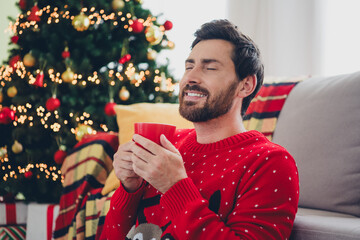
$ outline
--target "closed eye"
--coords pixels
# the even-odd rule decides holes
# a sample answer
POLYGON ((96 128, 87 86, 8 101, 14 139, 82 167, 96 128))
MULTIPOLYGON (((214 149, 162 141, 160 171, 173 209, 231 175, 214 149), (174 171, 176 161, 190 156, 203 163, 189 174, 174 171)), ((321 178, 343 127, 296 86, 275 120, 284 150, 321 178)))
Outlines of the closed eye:
POLYGON ((193 69, 193 65, 192 64, 188 64, 186 65, 185 66, 185 70, 188 70, 193 69))

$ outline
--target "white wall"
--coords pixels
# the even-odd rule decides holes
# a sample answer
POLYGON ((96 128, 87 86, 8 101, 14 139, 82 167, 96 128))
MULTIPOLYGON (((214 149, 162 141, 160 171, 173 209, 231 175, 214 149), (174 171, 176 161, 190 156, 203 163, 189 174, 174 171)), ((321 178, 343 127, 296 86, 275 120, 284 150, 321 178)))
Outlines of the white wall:
POLYGON ((316 0, 238 0, 232 0, 230 3, 229 19, 239 26, 242 31, 250 36, 258 45, 262 53, 265 67, 265 74, 275 76, 287 76, 320 73, 318 57, 321 53, 321 49, 314 39, 320 40, 321 36, 318 31, 320 22, 318 22, 319 16, 313 11, 316 7, 316 0))
POLYGON ((8 15, 13 17, 16 18, 19 13, 19 11, 16 5, 15 4, 19 1, 17 0, 5 0, 7 1, 2 1, 0 9, 0 64, 1 66, 3 61, 8 59, 9 54, 8 53, 10 38, 12 35, 7 29, 9 25, 8 15))
POLYGON ((359 58, 360 54, 360 16, 359 12, 360 6, 360 0, 229 0, 229 19, 236 24, 258 44, 263 56, 265 68, 265 75, 272 76, 334 75, 353 72, 360 70, 359 58))
POLYGON ((355 71, 360 71, 360 16, 359 12, 360 8, 360 0, 323 0, 326 4, 323 5, 324 15, 324 23, 323 30, 325 38, 323 44, 323 59, 322 72, 328 75, 332 75, 352 72, 355 71))
POLYGON ((221 19, 226 18, 228 9, 227 8, 227 0, 223 1, 219 0, 183 0, 179 1, 159 0, 143 0, 145 7, 151 10, 154 15, 161 13, 164 14, 158 18, 160 24, 161 22, 167 20, 173 21, 173 29, 167 32, 167 35, 171 41, 175 42, 175 48, 170 51, 166 51, 162 56, 163 59, 167 57, 170 59, 170 67, 176 79, 180 80, 183 74, 185 60, 190 52, 190 46, 194 38, 193 33, 204 23, 216 19, 221 19))

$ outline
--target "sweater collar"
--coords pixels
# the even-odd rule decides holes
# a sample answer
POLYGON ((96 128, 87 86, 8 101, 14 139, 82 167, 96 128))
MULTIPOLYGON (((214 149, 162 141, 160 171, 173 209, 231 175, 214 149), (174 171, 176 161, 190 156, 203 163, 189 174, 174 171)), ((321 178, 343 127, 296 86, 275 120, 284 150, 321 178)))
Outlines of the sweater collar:
POLYGON ((198 143, 196 139, 196 131, 193 129, 192 131, 185 140, 183 144, 184 147, 188 150, 194 152, 207 152, 221 149, 233 146, 238 144, 246 140, 256 137, 263 137, 263 135, 259 132, 255 130, 251 130, 246 132, 240 133, 224 139, 213 143, 203 144, 198 143))

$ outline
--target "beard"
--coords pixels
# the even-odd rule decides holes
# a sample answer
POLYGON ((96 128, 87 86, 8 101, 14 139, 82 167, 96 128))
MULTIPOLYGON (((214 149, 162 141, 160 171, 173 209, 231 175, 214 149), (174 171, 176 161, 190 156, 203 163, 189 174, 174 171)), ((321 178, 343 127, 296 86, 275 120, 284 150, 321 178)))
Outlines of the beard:
POLYGON ((180 105, 179 110, 181 116, 188 120, 192 122, 205 122, 214 119, 223 115, 227 113, 231 108, 233 104, 233 101, 238 83, 239 82, 235 80, 228 88, 219 92, 212 97, 207 89, 202 88, 197 85, 189 86, 191 85, 186 85, 179 96, 179 101, 180 105), (185 91, 190 90, 198 91, 206 95, 207 97, 206 101, 202 107, 200 106, 198 107, 194 105, 199 104, 191 101, 187 102, 184 101, 185 91))

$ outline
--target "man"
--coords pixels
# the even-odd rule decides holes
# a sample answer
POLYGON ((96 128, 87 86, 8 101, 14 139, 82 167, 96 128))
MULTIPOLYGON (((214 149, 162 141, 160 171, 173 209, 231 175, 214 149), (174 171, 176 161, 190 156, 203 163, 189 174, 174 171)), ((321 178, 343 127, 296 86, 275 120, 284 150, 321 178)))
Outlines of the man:
POLYGON ((263 77, 263 67, 258 49, 252 41, 237 30, 235 26, 226 20, 217 20, 203 25, 195 34, 196 38, 192 45, 192 50, 185 64, 185 72, 180 84, 180 115, 193 122, 195 129, 185 129, 177 131, 174 145, 162 134, 160 146, 138 135, 133 136, 134 141, 121 145, 114 157, 114 170, 121 184, 112 197, 110 209, 107 215, 102 238, 116 239, 144 239, 288 239, 296 213, 299 193, 297 169, 291 155, 283 148, 270 142, 258 131, 246 131, 242 122, 242 118, 251 100, 262 85, 263 77), (133 142, 140 144, 142 148, 133 142))

